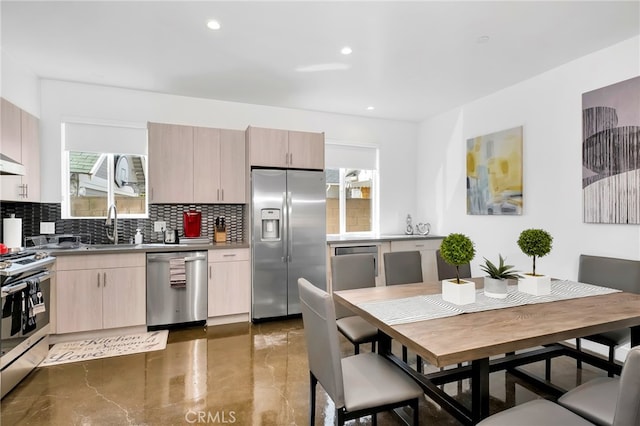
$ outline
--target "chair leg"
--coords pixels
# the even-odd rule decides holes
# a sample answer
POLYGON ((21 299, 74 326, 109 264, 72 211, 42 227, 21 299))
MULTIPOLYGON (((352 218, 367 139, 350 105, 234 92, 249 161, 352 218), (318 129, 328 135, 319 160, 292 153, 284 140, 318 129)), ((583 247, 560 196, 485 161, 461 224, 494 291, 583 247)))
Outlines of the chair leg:
POLYGON ((374 413, 370 416, 372 416, 372 426, 377 426, 377 413, 374 413))
POLYGON ((359 345, 358 343, 354 343, 354 354, 357 355, 359 354, 359 345))
POLYGON ((335 420, 336 418, 336 424, 339 426, 343 426, 346 420, 344 410, 342 409, 336 409, 336 415, 335 420))
POLYGON ((408 360, 408 351, 407 347, 403 345, 402 350, 402 354, 403 360, 406 364, 408 360))
POLYGON ((423 373, 423 364, 421 356, 417 355, 416 358, 417 366, 417 370, 419 373, 423 373))
POLYGON ((545 380, 550 381, 551 379, 551 359, 549 358, 545 360, 545 380))
POLYGON ((376 352, 376 342, 374 339, 371 343, 371 352, 374 353, 376 352))
POLYGON ((419 424, 419 401, 417 398, 412 401, 410 405, 412 409, 413 413, 413 426, 418 426, 419 424))
MULTIPOLYGON (((579 352, 581 352, 581 340, 580 338, 576 338, 576 350, 579 352)), ((580 358, 578 358, 577 361, 577 367, 578 369, 582 369, 582 362, 580 358)))
POLYGON ((312 426, 315 424, 315 416, 316 390, 317 378, 310 371, 310 416, 309 425, 312 426))
MULTIPOLYGON (((615 361, 615 347, 613 346, 609 346, 609 361, 612 365, 615 361)), ((613 377, 614 375, 612 369, 608 369, 608 377, 613 377)))

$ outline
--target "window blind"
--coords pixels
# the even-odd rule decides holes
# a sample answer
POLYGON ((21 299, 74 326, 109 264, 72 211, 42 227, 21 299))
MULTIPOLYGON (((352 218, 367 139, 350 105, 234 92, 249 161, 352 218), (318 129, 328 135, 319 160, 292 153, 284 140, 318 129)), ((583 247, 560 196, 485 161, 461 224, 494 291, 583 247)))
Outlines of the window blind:
POLYGON ((147 129, 139 127, 131 127, 97 124, 67 122, 63 124, 63 142, 65 150, 74 151, 127 154, 142 155, 147 155, 147 129))
POLYGON ((325 147, 325 169, 332 169, 347 168, 352 169, 377 170, 377 158, 378 152, 377 148, 353 145, 326 142, 325 147))

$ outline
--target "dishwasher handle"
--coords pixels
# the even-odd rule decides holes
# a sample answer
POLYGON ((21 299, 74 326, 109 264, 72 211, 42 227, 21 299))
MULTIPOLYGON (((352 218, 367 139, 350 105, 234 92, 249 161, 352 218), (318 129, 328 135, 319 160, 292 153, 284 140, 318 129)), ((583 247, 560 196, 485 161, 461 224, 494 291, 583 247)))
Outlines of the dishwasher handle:
POLYGON ((185 262, 188 262, 208 259, 206 253, 195 253, 191 252, 183 254, 177 253, 162 253, 150 255, 147 255, 147 262, 155 262, 166 263, 174 259, 184 259, 185 262))

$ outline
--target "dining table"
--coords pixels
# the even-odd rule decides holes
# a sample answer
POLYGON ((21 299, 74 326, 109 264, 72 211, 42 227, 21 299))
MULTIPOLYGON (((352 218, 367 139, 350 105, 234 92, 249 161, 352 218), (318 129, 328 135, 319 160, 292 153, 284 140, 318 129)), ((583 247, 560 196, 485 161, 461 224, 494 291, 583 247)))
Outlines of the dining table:
MULTIPOLYGON (((532 381, 557 398, 565 391, 549 381, 522 371, 521 366, 563 355, 572 357, 601 368, 611 367, 607 360, 594 354, 578 351, 565 341, 576 338, 629 327, 632 347, 640 344, 640 295, 614 290, 594 293, 584 297, 577 297, 540 303, 535 300, 527 304, 475 311, 471 309, 463 313, 446 314, 442 317, 429 318, 430 311, 439 311, 441 303, 441 282, 425 282, 411 284, 372 287, 332 292, 335 300, 379 329, 378 352, 409 374, 424 390, 425 394, 465 425, 472 425, 489 416, 489 381, 491 372, 505 370, 532 381), (427 374, 418 366, 414 368, 391 352, 391 340, 397 341, 434 366, 449 368, 427 374), (439 385, 470 378, 471 407, 466 406, 446 393, 439 385), (402 306, 410 302, 420 310, 421 314, 416 316, 402 306), (394 306, 401 316, 388 315, 394 306), (406 318, 401 317, 406 309, 406 318)), ((478 297, 482 297, 482 278, 471 278, 476 284, 478 297)), ((561 280, 552 280, 552 289, 561 287, 561 280)), ((513 296, 518 297, 517 286, 510 286, 513 296)), ((580 283, 572 283, 574 288, 581 288, 580 283)), ((618 375, 621 369, 620 363, 616 365, 618 375)))

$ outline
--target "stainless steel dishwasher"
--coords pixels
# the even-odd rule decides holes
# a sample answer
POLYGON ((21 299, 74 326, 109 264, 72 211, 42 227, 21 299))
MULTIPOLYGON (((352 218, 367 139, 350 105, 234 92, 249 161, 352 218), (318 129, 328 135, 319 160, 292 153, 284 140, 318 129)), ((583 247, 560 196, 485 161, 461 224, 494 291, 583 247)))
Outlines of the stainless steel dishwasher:
POLYGON ((147 324, 149 328, 206 321, 207 315, 207 289, 208 285, 207 268, 207 251, 185 251, 179 252, 148 253, 146 258, 147 262, 146 292, 147 308, 147 324))

